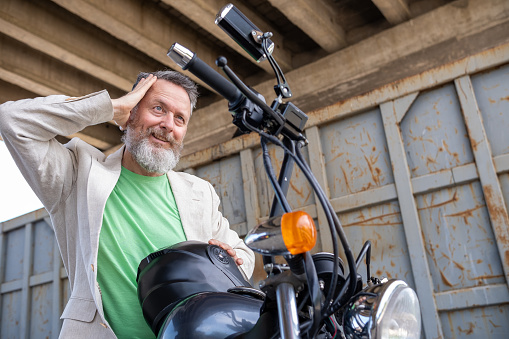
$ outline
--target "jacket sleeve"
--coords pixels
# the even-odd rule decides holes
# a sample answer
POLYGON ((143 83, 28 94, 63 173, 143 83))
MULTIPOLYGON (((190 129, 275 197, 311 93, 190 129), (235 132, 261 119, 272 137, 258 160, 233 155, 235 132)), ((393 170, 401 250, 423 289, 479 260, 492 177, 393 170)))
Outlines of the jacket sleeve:
POLYGON ((113 116, 113 110, 110 97, 106 91, 101 91, 83 97, 75 98, 59 95, 8 102, 0 105, 0 132, 14 160, 24 177, 48 211, 55 212, 60 202, 70 194, 72 186, 76 179, 76 160, 71 143, 66 147, 61 144, 54 138, 58 135, 71 135, 89 126, 111 120, 113 116))
POLYGON ((243 263, 240 267, 241 269, 248 279, 252 276, 255 263, 255 257, 253 251, 247 247, 242 239, 240 239, 237 233, 229 227, 229 223, 219 210, 220 200, 215 191, 212 185, 208 183, 209 188, 211 192, 213 204, 212 208, 213 210, 213 225, 215 225, 215 229, 213 231, 213 238, 228 244, 234 248, 238 257, 243 258, 243 263))

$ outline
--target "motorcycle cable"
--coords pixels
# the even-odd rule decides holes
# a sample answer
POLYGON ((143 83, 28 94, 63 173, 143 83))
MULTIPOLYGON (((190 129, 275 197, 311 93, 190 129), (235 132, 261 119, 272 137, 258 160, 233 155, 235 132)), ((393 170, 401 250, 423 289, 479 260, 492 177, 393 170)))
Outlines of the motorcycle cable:
MULTIPOLYGON (((313 260, 309 252, 305 252, 303 259, 309 293, 313 307, 313 319, 307 327, 302 331, 314 333, 319 330, 319 324, 321 323, 322 315, 320 288, 313 260)), ((285 196, 281 193, 281 188, 275 177, 275 174, 272 167, 270 156, 268 151, 267 144, 271 136, 263 132, 248 124, 250 129, 256 130, 257 132, 261 134, 261 143, 263 151, 263 158, 267 174, 275 191, 279 201, 282 205, 285 212, 290 212, 291 209, 285 196)), ((282 147, 285 151, 293 157, 297 157, 290 150, 285 147, 282 147)), ((275 143, 278 147, 285 144, 280 143, 279 139, 275 138, 279 141, 275 143)), ((244 116, 243 120, 247 123, 244 116)))
MULTIPOLYGON (((331 307, 338 304, 348 300, 354 295, 356 287, 356 281, 357 273, 355 261, 347 239, 344 233, 342 226, 329 201, 325 199, 325 194, 319 185, 315 185, 317 182, 314 176, 295 154, 289 151, 287 147, 276 137, 248 124, 245 118, 246 112, 243 112, 242 120, 246 127, 260 135, 265 137, 273 143, 281 147, 292 156, 296 163, 301 169, 317 194, 324 210, 328 209, 331 215, 333 222, 330 226, 334 225, 343 247, 347 259, 349 270, 349 275, 346 281, 350 283, 344 285, 340 293, 334 301, 331 307), (348 279, 353 275, 356 279, 348 279)), ((286 119, 279 113, 270 107, 252 92, 235 74, 227 65, 227 61, 225 57, 221 57, 216 60, 216 64, 224 71, 227 76, 248 100, 252 101, 279 124, 278 132, 282 130, 286 119)), ((302 141, 306 139, 301 134, 297 141, 302 141)), ((326 311, 322 318, 331 314, 326 311)))
POLYGON ((371 248, 371 241, 367 240, 364 244, 362 249, 358 256, 356 261, 357 263, 357 267, 359 268, 361 261, 364 256, 366 256, 366 261, 367 277, 366 282, 369 282, 371 278, 370 269, 371 248))
POLYGON ((281 187, 278 182, 272 166, 270 156, 267 145, 267 139, 261 136, 261 144, 263 157, 263 161, 266 172, 272 186, 275 192, 276 197, 279 203, 283 209, 286 214, 292 211, 287 199, 284 194, 281 187))
MULTIPOLYGON (((304 164, 299 157, 290 153, 295 161, 306 177, 318 196, 323 208, 328 210, 334 221, 333 225, 338 233, 347 259, 349 270, 349 275, 341 291, 331 306, 332 307, 340 301, 342 306, 344 301, 348 301, 354 294, 356 289, 356 279, 350 279, 351 276, 357 276, 357 268, 353 254, 350 248, 342 227, 336 214, 331 212, 333 209, 328 199, 325 199, 325 193, 317 183, 317 181, 312 172, 308 171, 309 167, 304 164)), ((273 143, 281 147, 286 151, 289 151, 283 143, 276 137, 259 130, 257 131, 259 133, 269 139, 273 143)), ((326 311, 330 308, 326 306, 325 312, 322 316, 323 320, 326 316, 330 316, 334 312, 326 311)))
MULTIPOLYGON (((329 290, 325 299, 324 302, 325 307, 324 310, 327 309, 333 298, 336 288, 338 278, 337 273, 338 275, 339 259, 339 251, 337 241, 337 233, 335 227, 332 226, 333 222, 330 210, 326 208, 324 203, 327 199, 323 190, 319 190, 318 192, 315 190, 327 220, 331 234, 332 243, 333 249, 334 263, 332 275, 332 279, 330 283, 329 290)), ((296 150, 296 154, 303 164, 306 165, 308 171, 312 171, 305 160, 300 149, 304 146, 303 143, 298 143, 296 150)), ((315 177, 313 175, 314 182, 311 186, 319 186, 318 182, 317 182, 315 177)))
MULTIPOLYGON (((370 275, 370 267, 369 269, 370 261, 371 243, 368 239, 368 241, 366 241, 358 256, 356 260, 356 265, 357 269, 359 268, 362 262, 362 258, 367 254, 366 258, 367 274, 367 282, 369 282, 371 278, 370 275)), ((344 303, 340 303, 336 302, 338 300, 336 300, 329 311, 326 315, 331 315, 337 311, 344 303)), ((356 297, 360 295, 367 294, 365 293, 359 293, 355 295, 355 298, 356 297)), ((350 275, 347 279, 347 283, 345 285, 347 285, 349 281, 350 277, 350 275)), ((350 300, 346 300, 347 303, 354 297, 353 295, 350 299, 350 300)), ((344 290, 345 286, 342 287, 341 293, 344 290)))
MULTIPOLYGON (((317 275, 312 273, 317 271, 310 253, 305 252, 302 259, 297 260, 304 263, 304 265, 309 294, 311 297, 311 302, 313 306, 313 320, 310 327, 305 332, 309 331, 314 332, 318 330, 317 328, 321 321, 321 301, 320 288, 317 275)), ((279 183, 276 178, 272 165, 267 145, 268 139, 262 135, 261 139, 261 143, 263 151, 263 158, 266 171, 269 178, 278 198, 279 203, 281 204, 285 212, 286 213, 291 212, 291 208, 285 196, 282 192, 279 183)), ((287 261, 290 262, 287 257, 287 261)))
MULTIPOLYGON (((296 148, 297 157, 302 164, 307 167, 304 173, 311 173, 310 177, 308 179, 313 187, 318 187, 318 194, 320 202, 325 212, 326 209, 331 218, 335 221, 329 225, 334 225, 335 229, 339 236, 347 259, 349 270, 349 276, 350 278, 353 274, 356 278, 357 274, 357 266, 354 259, 353 254, 349 246, 348 241, 344 233, 343 228, 329 200, 326 198, 325 193, 317 181, 308 165, 305 161, 299 147, 296 148)), ((356 282, 352 283, 343 285, 345 286, 349 286, 349 294, 343 298, 347 300, 354 294, 356 287, 356 282)), ((344 291, 338 295, 336 300, 340 300, 344 291)))

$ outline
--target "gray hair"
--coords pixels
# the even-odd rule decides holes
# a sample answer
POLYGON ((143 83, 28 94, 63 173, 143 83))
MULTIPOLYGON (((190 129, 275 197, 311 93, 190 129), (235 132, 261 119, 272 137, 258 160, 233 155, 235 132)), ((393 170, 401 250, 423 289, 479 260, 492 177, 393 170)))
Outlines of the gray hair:
POLYGON ((196 83, 186 76, 179 72, 170 70, 163 70, 165 71, 145 72, 141 72, 139 73, 136 81, 133 86, 133 90, 142 78, 147 78, 151 74, 155 76, 159 79, 163 79, 183 88, 187 93, 189 97, 191 104, 191 114, 196 105, 197 99, 199 95, 196 83))

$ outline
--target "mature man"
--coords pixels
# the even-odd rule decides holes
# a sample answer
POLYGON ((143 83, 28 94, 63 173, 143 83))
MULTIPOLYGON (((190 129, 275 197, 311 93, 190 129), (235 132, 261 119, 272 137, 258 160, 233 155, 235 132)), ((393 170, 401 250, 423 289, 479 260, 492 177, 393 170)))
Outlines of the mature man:
POLYGON ((69 279, 71 291, 70 299, 62 315, 64 321, 60 336, 64 338, 153 338, 153 334, 143 318, 136 294, 136 270, 141 259, 158 249, 185 240, 209 241, 222 247, 230 254, 247 276, 252 274, 255 256, 243 243, 218 211, 219 199, 209 183, 190 175, 172 171, 178 161, 192 111, 197 99, 196 84, 178 72, 141 73, 133 90, 119 99, 110 99, 106 90, 77 98, 54 96, 5 103, 0 106, 0 132, 15 161, 26 179, 49 212, 69 279), (57 142, 54 136, 74 134, 87 126, 113 120, 126 131, 123 139, 125 146, 107 158, 98 150, 76 138, 64 146, 57 142))

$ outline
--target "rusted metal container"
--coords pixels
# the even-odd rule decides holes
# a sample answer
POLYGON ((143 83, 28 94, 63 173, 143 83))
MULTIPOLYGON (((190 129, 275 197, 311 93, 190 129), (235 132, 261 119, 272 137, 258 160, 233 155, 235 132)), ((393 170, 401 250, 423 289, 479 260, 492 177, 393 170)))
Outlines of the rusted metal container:
MULTIPOLYGON (((305 133, 310 143, 305 153, 318 180, 325 189, 344 227, 354 252, 358 252, 366 240, 372 240, 372 271, 374 275, 403 279, 418 292, 422 307, 424 338, 504 338, 509 331, 509 157, 509 43, 484 52, 381 88, 361 96, 309 113, 310 119, 305 133)), ((67 298, 67 285, 49 223, 43 211, 1 224, 1 338, 56 337, 62 305, 67 298)), ((269 217, 273 194, 263 168, 258 136, 244 136, 181 159, 180 169, 210 180, 223 202, 220 207, 234 229, 243 235, 257 223, 269 217)), ((300 171, 295 169, 288 197, 292 206, 310 213, 319 226, 319 241, 314 252, 331 250, 330 232, 323 226, 325 219, 314 194, 300 171)), ((279 149, 269 147, 276 167, 280 166, 283 155, 279 149)), ((263 279, 263 272, 258 261, 253 282, 263 279)), ((366 275, 364 266, 359 273, 366 275)))

